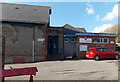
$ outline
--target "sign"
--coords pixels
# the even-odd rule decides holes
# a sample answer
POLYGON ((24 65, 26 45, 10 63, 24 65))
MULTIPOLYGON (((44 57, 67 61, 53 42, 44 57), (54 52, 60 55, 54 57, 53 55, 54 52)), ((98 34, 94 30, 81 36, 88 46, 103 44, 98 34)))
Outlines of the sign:
POLYGON ((80 51, 87 51, 88 50, 88 46, 86 45, 80 45, 80 51))
POLYGON ((114 44, 114 41, 110 41, 111 44, 114 44))
POLYGON ((79 42, 82 43, 92 43, 92 38, 89 38, 85 37, 83 38, 79 38, 79 42))
POLYGON ((38 38, 37 41, 44 41, 46 39, 42 38, 38 38))

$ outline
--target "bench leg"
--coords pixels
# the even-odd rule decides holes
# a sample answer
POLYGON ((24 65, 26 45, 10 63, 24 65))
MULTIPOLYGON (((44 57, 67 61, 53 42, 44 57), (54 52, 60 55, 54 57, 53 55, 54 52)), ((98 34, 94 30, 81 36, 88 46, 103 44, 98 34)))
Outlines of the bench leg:
POLYGON ((33 75, 30 75, 30 77, 29 82, 33 82, 33 75))

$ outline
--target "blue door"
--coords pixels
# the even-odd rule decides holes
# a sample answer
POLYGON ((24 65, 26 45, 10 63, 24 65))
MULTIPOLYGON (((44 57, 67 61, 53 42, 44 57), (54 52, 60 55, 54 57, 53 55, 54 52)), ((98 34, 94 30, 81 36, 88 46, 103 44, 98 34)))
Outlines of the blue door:
POLYGON ((48 39, 48 54, 58 54, 58 37, 57 36, 51 37, 53 36, 49 36, 48 39))

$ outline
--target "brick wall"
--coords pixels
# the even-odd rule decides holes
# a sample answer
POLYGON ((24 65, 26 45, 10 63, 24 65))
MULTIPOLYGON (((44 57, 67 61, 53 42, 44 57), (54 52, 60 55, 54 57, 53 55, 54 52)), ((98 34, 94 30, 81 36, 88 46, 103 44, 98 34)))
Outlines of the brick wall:
POLYGON ((78 47, 77 52, 78 50, 77 57, 80 58, 85 58, 86 56, 85 57, 86 51, 80 51, 80 47, 78 46, 82 45, 87 45, 89 47, 87 48, 92 47, 105 47, 114 51, 116 51, 115 38, 116 37, 109 37, 101 36, 103 37, 97 36, 80 36, 76 39, 78 40, 78 45, 77 44, 78 47), (105 38, 109 38, 109 40, 108 44, 103 44, 89 43, 81 43, 79 42, 79 38, 85 38, 83 37, 93 38, 94 37, 105 38), (114 41, 114 44, 110 44, 110 41, 114 41))

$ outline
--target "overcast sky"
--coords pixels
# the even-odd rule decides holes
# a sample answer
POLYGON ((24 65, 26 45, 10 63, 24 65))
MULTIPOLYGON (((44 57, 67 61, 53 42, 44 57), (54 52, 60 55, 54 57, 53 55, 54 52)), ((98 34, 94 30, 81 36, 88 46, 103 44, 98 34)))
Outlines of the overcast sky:
MULTIPOLYGON (((50 21, 50 25, 53 26, 62 26, 66 24, 69 24, 73 26, 81 28, 85 28, 88 32, 99 32, 103 31, 108 28, 112 27, 113 25, 118 24, 118 3, 116 2, 10 2, 8 3, 12 3, 27 4, 34 5, 51 6, 52 12, 51 16, 49 17, 51 18, 50 21)), ((9 2, 5 0, 6 1, 2 0, 5 2, 9 2)))

